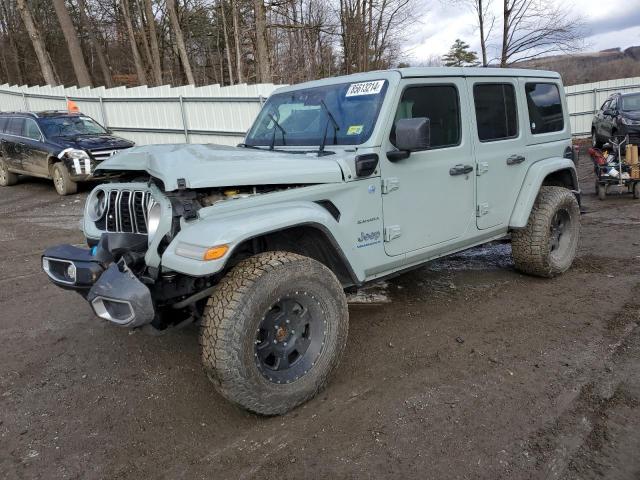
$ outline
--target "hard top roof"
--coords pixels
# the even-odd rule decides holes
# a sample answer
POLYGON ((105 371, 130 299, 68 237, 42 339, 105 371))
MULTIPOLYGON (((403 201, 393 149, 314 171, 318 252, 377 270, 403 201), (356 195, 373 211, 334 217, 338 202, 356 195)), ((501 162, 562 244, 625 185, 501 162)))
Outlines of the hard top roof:
POLYGON ((459 77, 520 77, 559 80, 560 76, 557 72, 527 69, 468 67, 411 67, 406 68, 372 71, 310 81, 298 84, 285 86, 277 89, 275 93, 282 93, 303 88, 310 88, 342 83, 362 82, 383 79, 420 78, 459 77))

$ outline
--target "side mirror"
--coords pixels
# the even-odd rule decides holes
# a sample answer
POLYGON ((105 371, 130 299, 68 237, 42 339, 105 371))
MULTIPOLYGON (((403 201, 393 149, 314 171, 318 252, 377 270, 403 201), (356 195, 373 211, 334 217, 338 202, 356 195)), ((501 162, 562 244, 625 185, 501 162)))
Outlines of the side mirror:
POLYGON ((400 152, 389 152, 387 155, 390 161, 397 161, 408 157, 410 152, 424 150, 428 149, 430 145, 430 119, 425 117, 417 117, 419 118, 400 119, 395 122, 395 135, 396 139, 395 144, 400 152))

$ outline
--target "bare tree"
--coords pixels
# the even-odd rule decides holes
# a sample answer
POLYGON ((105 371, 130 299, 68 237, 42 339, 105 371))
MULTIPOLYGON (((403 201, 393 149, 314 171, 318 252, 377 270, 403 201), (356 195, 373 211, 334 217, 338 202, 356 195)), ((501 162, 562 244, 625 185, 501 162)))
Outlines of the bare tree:
POLYGON ((144 0, 144 8, 151 53, 151 68, 155 84, 156 85, 162 85, 162 68, 156 28, 156 21, 153 10, 152 4, 152 0, 144 0))
POLYGON ((456 3, 463 5, 470 9, 475 15, 476 28, 478 29, 480 41, 482 66, 488 66, 487 43, 496 21, 496 17, 491 8, 492 4, 492 0, 456 0, 456 3))
POLYGON ((65 0, 53 0, 54 8, 69 50, 72 64, 78 83, 79 87, 92 86, 91 78, 85 62, 81 46, 78 37, 77 32, 65 4, 65 0))
POLYGON ((504 67, 512 63, 560 52, 570 52, 578 50, 581 46, 584 36, 582 19, 571 12, 568 8, 561 5, 556 5, 549 0, 503 0, 503 29, 500 65, 504 67))
POLYGON ((184 73, 188 84, 195 84, 195 83, 186 47, 182 30, 178 19, 175 0, 166 0, 166 5, 172 29, 175 36, 175 46, 178 52, 184 73))
POLYGON ((257 73, 256 77, 258 82, 267 83, 272 82, 271 69, 267 37, 267 29, 266 8, 263 0, 254 0, 255 31, 256 43, 256 55, 257 73))
POLYGON ((102 46, 99 42, 97 37, 99 30, 96 29, 89 12, 88 12, 85 0, 77 0, 80 14, 80 19, 85 31, 87 32, 92 48, 96 55, 104 84, 107 88, 111 88, 113 85, 112 76, 104 54, 102 46))
POLYGON ((46 83, 52 86, 57 85, 56 76, 50 59, 38 30, 35 25, 35 23, 32 15, 25 0, 17 0, 17 6, 28 34, 32 42, 34 50, 41 68, 42 75, 46 83))
POLYGON ((231 6, 233 27, 234 39, 236 62, 236 67, 237 79, 238 83, 243 83, 243 61, 241 51, 241 40, 239 27, 238 8, 238 0, 230 0, 231 6))
POLYGON ((131 15, 130 5, 128 0, 120 0, 120 6, 125 23, 132 53, 136 72, 140 85, 147 85, 147 80, 145 71, 136 40, 131 15))
POLYGON ((225 11, 224 1, 220 0, 220 14, 222 19, 223 31, 223 35, 225 46, 226 57, 227 61, 230 84, 234 84, 231 53, 229 38, 227 28, 227 23, 225 11))

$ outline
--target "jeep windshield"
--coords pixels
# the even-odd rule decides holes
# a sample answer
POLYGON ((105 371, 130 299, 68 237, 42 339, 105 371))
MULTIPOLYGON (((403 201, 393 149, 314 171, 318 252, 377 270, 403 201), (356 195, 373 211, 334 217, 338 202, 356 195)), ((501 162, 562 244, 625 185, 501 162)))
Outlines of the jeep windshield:
POLYGON ((70 137, 94 135, 103 135, 108 133, 105 129, 89 117, 83 116, 63 116, 59 117, 40 118, 40 125, 46 137, 70 137))
POLYGON ((336 84, 297 90, 272 95, 265 104, 249 132, 244 146, 310 146, 319 147, 323 145, 359 145, 369 138, 374 128, 388 85, 386 79, 360 82, 336 84))

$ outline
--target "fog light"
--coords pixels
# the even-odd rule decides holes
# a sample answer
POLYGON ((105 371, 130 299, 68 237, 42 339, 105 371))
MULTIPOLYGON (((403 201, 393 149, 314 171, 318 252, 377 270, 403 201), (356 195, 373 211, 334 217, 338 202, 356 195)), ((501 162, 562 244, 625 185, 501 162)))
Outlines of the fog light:
POLYGON ((76 278, 76 268, 74 264, 70 263, 67 268, 66 271, 66 275, 69 280, 74 282, 75 284, 76 278))

